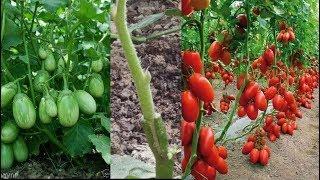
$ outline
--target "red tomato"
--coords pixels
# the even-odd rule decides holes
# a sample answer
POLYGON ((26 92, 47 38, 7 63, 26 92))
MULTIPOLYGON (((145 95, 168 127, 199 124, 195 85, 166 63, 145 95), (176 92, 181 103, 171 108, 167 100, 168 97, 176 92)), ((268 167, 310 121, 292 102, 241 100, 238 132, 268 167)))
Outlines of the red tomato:
POLYGON ((212 86, 209 81, 205 77, 198 73, 193 73, 189 78, 189 85, 191 90, 193 94, 201 100, 205 102, 212 102, 214 98, 214 91, 212 86))
POLYGON ((267 151, 268 155, 269 158, 271 155, 271 149, 266 145, 262 148, 267 151))
POLYGON ((221 146, 218 147, 219 155, 219 156, 223 158, 224 159, 226 159, 228 154, 227 153, 227 149, 225 147, 221 146))
POLYGON ((268 115, 265 119, 265 123, 267 126, 271 124, 273 121, 273 117, 270 115, 268 115))
POLYGON ((221 58, 222 52, 222 46, 220 42, 216 41, 214 41, 211 45, 208 52, 210 57, 212 61, 216 61, 221 58))
POLYGON ((194 51, 185 51, 184 53, 183 51, 182 58, 184 66, 188 68, 191 67, 195 73, 201 73, 201 72, 203 68, 203 64, 201 60, 200 54, 198 52, 194 51))
POLYGON ((266 151, 268 150, 262 149, 259 154, 259 158, 260 164, 264 166, 268 164, 269 156, 268 152, 266 151))
POLYGON ((221 157, 219 157, 217 162, 214 166, 217 171, 222 174, 227 174, 228 170, 228 166, 225 160, 221 157))
POLYGON ((267 51, 266 49, 263 55, 264 60, 266 61, 268 65, 272 65, 274 61, 274 54, 272 50, 271 49, 267 49, 267 51))
POLYGON ((205 161, 211 166, 216 168, 215 166, 218 162, 219 158, 222 158, 219 155, 219 151, 217 147, 214 144, 213 146, 210 150, 209 156, 205 157, 204 158, 205 161))
POLYGON ((208 71, 208 72, 205 73, 205 77, 208 79, 211 79, 212 77, 212 73, 208 71))
POLYGON ((248 22, 247 17, 245 14, 239 14, 237 17, 238 21, 237 25, 243 28, 246 28, 248 26, 248 22))
POLYGON ((282 128, 281 129, 284 134, 286 134, 288 129, 287 123, 283 123, 282 126, 282 128))
POLYGON ((181 125, 181 136, 182 146, 185 146, 190 144, 192 140, 193 133, 195 128, 195 123, 191 122, 192 123, 185 122, 187 121, 182 120, 181 125))
POLYGON ((251 142, 249 141, 255 142, 256 140, 256 138, 254 134, 252 134, 248 136, 247 142, 251 142))
POLYGON ((255 108, 256 106, 259 110, 264 111, 267 109, 267 101, 263 92, 261 91, 257 93, 255 97, 255 108))
POLYGON ((284 98, 280 95, 276 95, 272 100, 272 102, 274 109, 281 111, 283 110, 285 106, 285 102, 284 98))
POLYGON ((283 112, 277 112, 276 117, 278 119, 285 118, 285 113, 283 112))
POLYGON ((244 92, 244 95, 247 100, 249 100, 255 97, 259 90, 259 86, 258 83, 257 83, 253 81, 249 82, 244 92))
POLYGON ((238 76, 237 81, 237 88, 239 91, 242 85, 245 81, 245 76, 246 75, 242 74, 238 76))
POLYGON ((280 136, 281 126, 277 125, 274 125, 273 129, 273 133, 278 139, 280 136))
POLYGON ((293 31, 289 31, 288 34, 289 32, 289 39, 287 40, 291 41, 294 41, 295 39, 295 35, 293 31))
POLYGON ((255 120, 257 118, 258 114, 258 108, 256 108, 254 104, 249 104, 246 108, 246 113, 248 117, 252 120, 255 120))
POLYGON ((182 6, 181 9, 183 15, 186 16, 190 15, 193 11, 193 8, 190 4, 191 0, 182 0, 181 5, 182 6))
POLYGON ((191 174, 193 175, 195 179, 206 179, 207 176, 208 178, 208 174, 207 170, 209 165, 205 162, 202 160, 198 159, 194 164, 192 168, 191 174))
POLYGON ((288 42, 290 38, 290 34, 287 32, 286 31, 283 35, 283 42, 286 43, 288 42))
POLYGON ((294 128, 289 124, 288 124, 287 128, 287 132, 289 135, 293 135, 294 128))
POLYGON ((259 150, 255 148, 251 150, 250 155, 250 162, 254 164, 258 162, 259 158, 259 150))
POLYGON ((191 6, 195 8, 193 9, 197 11, 199 10, 203 10, 209 7, 210 3, 210 0, 191 0, 191 6))
POLYGON ((274 77, 270 79, 269 78, 269 83, 268 81, 269 87, 274 86, 275 86, 280 83, 280 79, 278 77, 274 77))
POLYGON ((270 141, 273 142, 276 140, 276 136, 273 134, 269 133, 269 137, 268 135, 270 141))
POLYGON ((283 40, 283 33, 280 32, 277 37, 277 41, 282 42, 283 40))
POLYGON ((245 155, 249 154, 254 147, 254 142, 253 141, 248 141, 250 142, 246 142, 244 145, 242 149, 242 153, 245 155))
POLYGON ((242 117, 246 115, 246 112, 244 107, 243 106, 239 106, 238 109, 237 113, 239 117, 242 117))
POLYGON ((284 118, 280 118, 277 123, 280 127, 281 126, 286 122, 286 119, 284 118))
POLYGON ((290 104, 295 103, 295 99, 293 93, 289 91, 287 91, 284 93, 284 97, 286 101, 290 104))
POLYGON ((225 65, 229 65, 231 61, 231 55, 229 51, 225 50, 222 52, 221 59, 221 60, 225 65))
POLYGON ((208 166, 207 172, 208 178, 207 176, 207 180, 215 180, 216 174, 216 169, 214 167, 208 166))
POLYGON ((182 172, 184 172, 189 160, 189 158, 184 157, 181 164, 182 166, 182 172))
POLYGON ((185 91, 181 93, 181 101, 182 111, 182 115, 185 121, 190 122, 195 122, 197 119, 199 115, 199 102, 197 98, 189 91, 185 91))
POLYGON ((199 136, 199 140, 198 144, 199 148, 199 151, 202 156, 207 157, 210 153, 211 152, 214 145, 214 135, 212 129, 209 127, 203 127, 200 129, 199 136))

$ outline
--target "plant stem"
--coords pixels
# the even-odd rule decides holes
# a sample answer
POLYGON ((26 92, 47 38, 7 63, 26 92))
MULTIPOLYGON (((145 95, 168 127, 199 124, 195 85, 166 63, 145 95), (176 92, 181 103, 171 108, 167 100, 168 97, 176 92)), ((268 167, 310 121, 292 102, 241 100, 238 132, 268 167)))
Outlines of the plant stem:
POLYGON ((127 26, 126 17, 126 0, 118 0, 116 10, 113 15, 113 17, 116 27, 121 44, 134 82, 139 100, 140 105, 144 120, 143 121, 143 128, 145 132, 150 148, 151 148, 156 160, 156 178, 172 178, 173 168, 173 161, 168 156, 167 150, 168 142, 167 140, 159 139, 167 136, 166 131, 162 120, 160 115, 155 112, 154 104, 153 102, 150 85, 151 77, 149 71, 142 69, 139 58, 138 57, 127 26))

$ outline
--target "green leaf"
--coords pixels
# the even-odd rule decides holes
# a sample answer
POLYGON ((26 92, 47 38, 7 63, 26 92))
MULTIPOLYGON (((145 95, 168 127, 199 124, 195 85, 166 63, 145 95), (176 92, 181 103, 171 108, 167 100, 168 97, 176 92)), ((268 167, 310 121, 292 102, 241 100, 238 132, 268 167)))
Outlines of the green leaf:
POLYGON ((130 178, 141 179, 154 178, 155 174, 154 165, 146 164, 146 163, 129 156, 125 155, 125 156, 116 155, 112 155, 111 166, 112 167, 111 172, 111 179, 121 179, 130 178))
POLYGON ((89 138, 90 140, 94 145, 97 151, 100 152, 104 160, 107 164, 110 164, 111 162, 111 158, 110 149, 111 151, 110 142, 110 138, 104 135, 98 135, 92 134, 94 135, 89 135, 89 138))
POLYGON ((63 143, 67 148, 71 156, 80 156, 90 151, 92 147, 92 145, 89 139, 89 135, 95 134, 94 133, 94 131, 91 125, 88 121, 81 119, 73 126, 65 131, 63 139, 63 143))
POLYGON ((258 15, 257 19, 259 23, 259 24, 262 28, 266 29, 267 23, 267 21, 259 16, 258 15))
POLYGON ((80 0, 80 6, 78 11, 76 11, 76 16, 81 20, 79 21, 85 22, 93 19, 98 21, 102 23, 106 21, 107 13, 106 11, 101 11, 103 12, 99 13, 97 11, 98 8, 95 7, 93 3, 91 3, 88 1, 84 0, 80 0))
POLYGON ((22 35, 20 30, 18 26, 11 20, 7 18, 6 17, 5 23, 4 36, 3 34, 2 48, 8 50, 11 46, 15 47, 23 42, 22 39, 22 35))
POLYGON ((154 14, 147 16, 142 20, 137 23, 133 24, 132 24, 128 27, 130 32, 135 31, 133 30, 141 29, 151 24, 153 24, 157 21, 161 19, 165 14, 163 13, 157 13, 159 14, 154 14))
POLYGON ((40 3, 43 4, 44 8, 47 10, 51 12, 55 12, 58 8, 65 6, 68 4, 69 0, 39 0, 40 3))
POLYGON ((111 130, 110 123, 111 125, 110 121, 110 118, 108 118, 104 116, 102 117, 101 118, 101 124, 110 134, 110 128, 111 130))

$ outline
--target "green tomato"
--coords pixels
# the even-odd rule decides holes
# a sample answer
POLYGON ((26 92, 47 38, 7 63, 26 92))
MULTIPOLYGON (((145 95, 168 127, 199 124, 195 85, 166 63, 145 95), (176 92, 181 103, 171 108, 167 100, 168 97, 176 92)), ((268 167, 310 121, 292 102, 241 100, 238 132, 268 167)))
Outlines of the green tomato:
POLYGON ((96 103, 94 99, 90 94, 83 90, 78 90, 75 92, 75 96, 77 100, 81 113, 82 112, 86 114, 92 114, 96 112, 96 103))
POLYGON ((17 138, 19 130, 18 126, 12 121, 6 121, 2 127, 1 130, 1 141, 5 143, 11 143, 17 138))
POLYGON ((65 127, 70 127, 74 125, 78 120, 79 116, 79 106, 76 99, 73 94, 72 91, 68 90, 65 90, 61 92, 58 98, 57 104, 58 110, 58 116, 60 124, 65 127))
POLYGON ((1 143, 1 169, 10 169, 12 167, 14 160, 14 156, 12 146, 11 144, 7 144, 1 143))
POLYGON ((28 129, 32 127, 35 123, 36 119, 36 115, 35 108, 29 97, 25 94, 21 93, 19 93, 15 95, 13 102, 13 109, 12 107, 13 112, 13 116, 18 126, 23 129, 28 129))
POLYGON ((1 108, 5 107, 10 103, 11 103, 13 98, 17 92, 17 85, 15 83, 11 82, 10 82, 6 84, 1 87, 1 108))

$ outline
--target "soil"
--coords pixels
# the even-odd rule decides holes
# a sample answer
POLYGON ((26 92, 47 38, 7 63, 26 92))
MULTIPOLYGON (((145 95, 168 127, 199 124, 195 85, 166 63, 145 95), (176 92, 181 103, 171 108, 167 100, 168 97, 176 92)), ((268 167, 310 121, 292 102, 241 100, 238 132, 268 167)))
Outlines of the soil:
MULTIPOLYGON (((112 131, 111 135, 112 143, 112 154, 129 155, 136 158, 154 165, 155 161, 146 141, 141 124, 141 120, 142 116, 135 89, 128 66, 123 54, 119 40, 112 42, 111 59, 111 95, 112 131)), ((151 85, 152 93, 157 113, 161 113, 162 117, 165 122, 170 145, 180 146, 179 129, 179 125, 181 115, 180 110, 180 86, 181 82, 180 59, 180 44, 179 32, 173 34, 167 35, 135 46, 144 69, 148 69, 152 76, 151 85)), ((171 8, 178 7, 178 2, 174 1, 152 0, 148 0, 134 1, 132 0, 127 2, 128 12, 128 24, 136 23, 141 20, 146 16, 162 12, 166 9, 171 8)), ((136 36, 142 36, 150 34, 154 32, 172 28, 180 24, 177 18, 166 17, 155 23, 133 33, 136 36)), ((180 166, 178 160, 176 162, 176 174, 180 174, 180 166)), ((116 28, 113 23, 111 28, 114 33, 116 28)))
POLYGON ((1 179, 62 179, 69 178, 92 179, 104 179, 110 177, 110 168, 105 163, 102 159, 100 154, 99 153, 95 154, 89 154, 83 157, 81 164, 71 163, 69 159, 64 156, 59 155, 55 155, 49 156, 46 154, 41 154, 38 156, 30 158, 24 163, 15 163, 11 169, 6 171, 1 170, 1 179))

